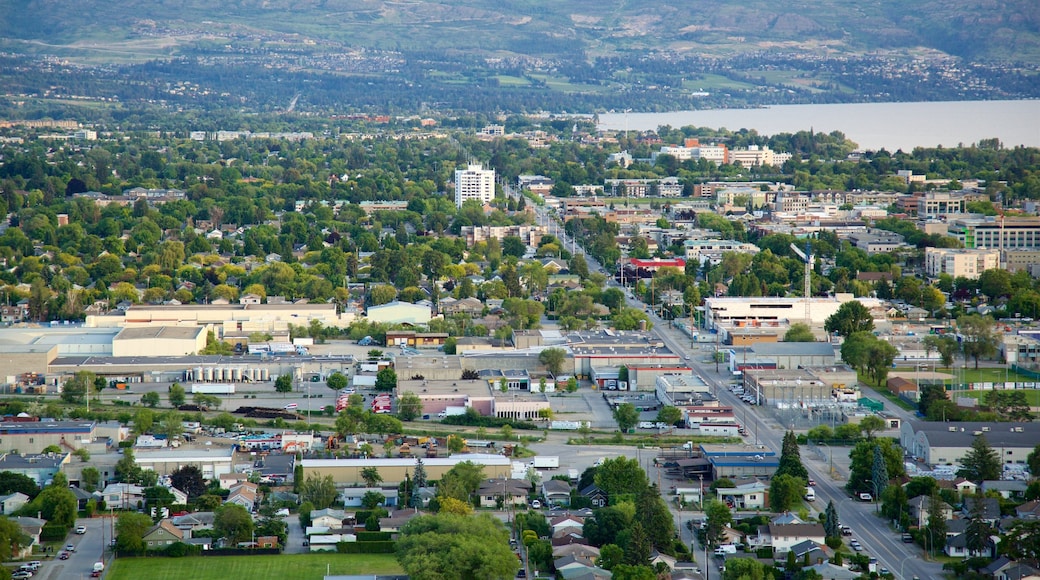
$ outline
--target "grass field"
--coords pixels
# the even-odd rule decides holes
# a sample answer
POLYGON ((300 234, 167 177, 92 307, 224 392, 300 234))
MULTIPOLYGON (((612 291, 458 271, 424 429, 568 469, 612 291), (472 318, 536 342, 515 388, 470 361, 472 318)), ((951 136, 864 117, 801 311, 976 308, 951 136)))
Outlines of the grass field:
MULTIPOLYGON (((956 368, 952 369, 936 368, 935 372, 946 374, 952 378, 945 380, 945 384, 958 383, 1003 382, 1040 382, 1040 380, 1023 375, 1009 369, 999 368, 982 368, 976 369, 970 367, 966 368, 956 368)), ((914 372, 914 368, 897 368, 892 371, 904 374, 914 372)), ((930 366, 927 371, 931 371, 930 366)))
MULTIPOLYGON (((969 391, 965 390, 957 390, 955 391, 950 391, 949 394, 951 398, 962 397, 970 397, 982 400, 985 395, 992 391, 984 390, 973 390, 969 391)), ((1024 393, 1028 404, 1032 407, 1036 407, 1040 406, 1040 390, 1029 389, 1020 391, 1024 393)))
POLYGON ((285 554, 274 556, 226 556, 171 558, 129 558, 117 559, 106 576, 110 580, 236 580, 320 580, 328 572, 334 575, 377 574, 398 574, 402 572, 393 555, 357 554, 331 554, 285 554))

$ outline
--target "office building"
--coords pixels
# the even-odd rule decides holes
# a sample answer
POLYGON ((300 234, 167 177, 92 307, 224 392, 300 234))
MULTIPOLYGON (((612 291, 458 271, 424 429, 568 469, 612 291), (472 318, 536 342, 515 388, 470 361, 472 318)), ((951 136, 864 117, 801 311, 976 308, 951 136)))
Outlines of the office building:
POLYGON ((455 203, 459 208, 468 200, 476 200, 483 205, 491 202, 495 193, 495 171, 491 169, 483 169, 480 164, 469 164, 466 169, 455 169, 455 203))
POLYGON ((969 279, 978 279, 984 270, 1000 268, 1000 252, 995 249, 959 249, 933 248, 926 248, 925 257, 925 271, 928 276, 935 278, 944 273, 954 278, 963 277, 969 279))

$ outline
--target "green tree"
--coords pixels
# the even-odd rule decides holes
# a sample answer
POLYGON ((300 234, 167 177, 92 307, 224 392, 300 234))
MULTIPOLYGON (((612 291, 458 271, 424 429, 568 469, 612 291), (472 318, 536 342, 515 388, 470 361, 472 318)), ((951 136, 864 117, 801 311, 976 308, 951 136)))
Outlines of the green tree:
POLYGON ((801 323, 795 323, 788 329, 783 338, 783 342, 815 342, 816 340, 811 328, 807 324, 801 323))
POLYGON ((705 538, 708 546, 715 548, 725 542, 725 530, 732 522, 732 515, 729 507, 724 503, 715 499, 711 499, 705 505, 705 538))
POLYGON ((880 447, 875 445, 871 470, 871 481, 875 494, 875 501, 880 501, 882 495, 888 487, 890 480, 885 459, 880 447))
POLYGON ((383 482, 383 479, 378 468, 373 466, 362 468, 361 476, 367 487, 374 487, 383 482))
POLYGON ((800 451, 797 438, 793 431, 787 431, 783 438, 781 454, 777 470, 774 475, 774 478, 779 475, 789 475, 804 482, 808 479, 808 472, 800 458, 800 451))
POLYGON ((137 465, 132 448, 123 449, 123 455, 117 462, 114 468, 116 482, 127 483, 139 483, 141 476, 141 468, 137 465))
POLYGON ((144 394, 141 398, 141 403, 151 408, 154 408, 158 406, 160 402, 160 396, 158 392, 151 391, 144 394))
POLYGON ((555 348, 549 348, 542 350, 539 354, 539 361, 554 377, 559 375, 562 370, 566 357, 566 353, 563 349, 555 348))
POLYGON ((279 375, 275 381, 275 391, 281 393, 287 393, 292 392, 293 386, 293 380, 292 375, 279 375))
POLYGON ((135 413, 133 421, 134 432, 138 434, 150 433, 154 424, 154 412, 149 409, 140 409, 135 413))
POLYGON ((640 467, 638 460, 620 457, 606 459, 597 469, 594 477, 595 484, 612 498, 620 498, 626 495, 635 496, 650 486, 645 471, 640 467))
POLYGON ((975 368, 978 369, 979 359, 993 356, 996 352, 999 341, 994 331, 994 323, 993 319, 976 314, 962 316, 957 320, 959 329, 964 337, 962 344, 965 357, 972 357, 975 362, 975 368))
POLYGON ((397 560, 408 576, 415 580, 441 580, 447 578, 456 578, 464 580, 510 580, 516 576, 520 563, 508 546, 508 532, 501 522, 487 514, 468 517, 450 514, 415 517, 402 527, 397 545, 397 560))
POLYGON ((377 372, 375 389, 381 391, 393 391, 397 386, 397 375, 393 368, 385 367, 377 372))
POLYGON ((240 505, 232 503, 225 503, 217 509, 214 515, 214 531, 231 546, 250 541, 253 536, 254 522, 248 511, 240 505))
POLYGON ((849 453, 850 461, 850 473, 846 487, 847 491, 852 494, 864 492, 874 493, 873 480, 874 451, 875 447, 879 448, 884 459, 888 477, 892 479, 900 479, 906 474, 903 462, 903 449, 897 445, 893 439, 885 438, 877 438, 872 440, 862 440, 855 444, 849 453))
POLYGON ((639 420, 639 412, 632 403, 622 403, 613 411, 613 415, 621 432, 627 432, 636 426, 639 420))
POLYGON ((1031 474, 1036 474, 1040 473, 1040 444, 1037 444, 1027 457, 1027 464, 1031 474))
POLYGON ((121 554, 143 554, 146 548, 143 537, 148 530, 153 524, 151 518, 144 514, 132 512, 124 512, 119 515, 115 525, 116 537, 115 550, 121 554))
POLYGON ((805 489, 805 481, 796 477, 786 474, 771 477, 769 492, 769 496, 770 508, 775 512, 783 512, 788 511, 799 501, 805 489))
POLYGON ((834 504, 833 500, 830 500, 825 510, 824 526, 825 536, 827 538, 836 538, 840 537, 840 524, 837 510, 834 504))
POLYGON ((927 512, 927 529, 926 527, 928 549, 934 553, 941 552, 946 543, 946 516, 944 510, 944 502, 939 493, 937 488, 929 498, 927 512))
POLYGON ((600 548, 600 553, 596 562, 599 567, 607 570, 611 570, 616 566, 624 562, 624 550, 616 544, 606 544, 600 548))
POLYGON ((97 490, 101 479, 99 470, 91 465, 83 468, 81 475, 81 483, 84 490, 91 493, 97 490))
POLYGON ((169 402, 172 407, 177 408, 185 404, 186 398, 185 388, 178 383, 173 383, 169 389, 168 396, 169 402))
POLYGON ((663 406, 658 412, 656 420, 657 422, 672 426, 678 425, 683 418, 682 412, 679 408, 672 406, 663 406))
POLYGON ((877 416, 873 415, 869 415, 861 420, 858 425, 859 429, 867 439, 872 439, 877 432, 884 430, 885 426, 884 420, 877 416))
POLYGON ((207 489, 205 480, 202 471, 197 467, 193 465, 186 465, 174 471, 170 475, 171 485, 188 495, 189 500, 201 496, 207 489))
POLYGON ((77 371, 74 376, 65 382, 62 388, 61 398, 63 402, 73 404, 83 404, 93 386, 96 375, 89 371, 77 371))
POLYGON ((437 487, 438 498, 449 497, 468 503, 476 492, 484 478, 483 467, 469 461, 464 461, 457 464, 442 477, 437 487))
POLYGON ((404 421, 412 421, 421 415, 423 410, 423 403, 419 396, 415 393, 410 391, 402 394, 398 401, 398 417, 404 421))
POLYGON ((960 346, 957 341, 953 336, 945 335, 929 335, 924 338, 924 345, 929 352, 933 350, 937 352, 940 356, 942 366, 948 368, 952 366, 956 355, 960 350, 960 346))
POLYGON ((842 304, 835 313, 825 321, 825 328, 827 332, 834 333, 847 337, 857 332, 869 332, 874 329, 873 318, 867 308, 857 301, 850 301, 842 304))
POLYGON ((347 377, 343 374, 337 371, 330 374, 326 382, 328 387, 334 390, 339 391, 347 387, 348 383, 347 377))
POLYGON ((961 477, 977 483, 987 480, 999 480, 1002 472, 1002 468, 1000 458, 997 453, 989 444, 983 432, 975 436, 970 449, 961 460, 961 469, 956 473, 961 477))
POLYGON ((334 481, 331 475, 322 476, 315 474, 310 474, 303 482, 300 487, 300 496, 302 501, 308 501, 313 505, 315 509, 324 509, 329 507, 336 499, 336 489, 334 481))

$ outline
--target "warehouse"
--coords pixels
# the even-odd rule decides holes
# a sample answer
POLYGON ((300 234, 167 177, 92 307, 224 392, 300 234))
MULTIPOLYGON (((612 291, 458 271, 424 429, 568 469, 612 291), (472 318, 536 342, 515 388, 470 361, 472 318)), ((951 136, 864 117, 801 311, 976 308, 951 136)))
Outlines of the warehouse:
POLYGON ((929 465, 959 465, 961 460, 970 450, 975 439, 984 436, 989 446, 997 452, 1003 464, 1025 464, 1028 456, 1040 440, 1040 423, 959 422, 955 424, 943 422, 908 421, 901 424, 900 441, 902 446, 908 454, 921 459, 929 465))
POLYGON ((195 355, 206 347, 206 328, 199 326, 188 327, 162 326, 148 326, 144 327, 131 327, 123 328, 114 338, 112 344, 112 354, 117 357, 128 356, 148 356, 159 354, 166 356, 180 356, 195 355))
MULTIPOLYGON (((358 485, 363 483, 362 471, 368 467, 376 467, 385 485, 397 485, 414 472, 417 459, 411 458, 370 458, 368 459, 303 459, 301 463, 304 479, 315 475, 319 477, 331 475, 337 486, 341 487, 358 485)), ((428 480, 440 480, 451 468, 460 463, 468 461, 483 466, 483 479, 508 479, 511 474, 512 465, 510 459, 500 455, 478 454, 463 454, 447 457, 422 459, 428 480)))

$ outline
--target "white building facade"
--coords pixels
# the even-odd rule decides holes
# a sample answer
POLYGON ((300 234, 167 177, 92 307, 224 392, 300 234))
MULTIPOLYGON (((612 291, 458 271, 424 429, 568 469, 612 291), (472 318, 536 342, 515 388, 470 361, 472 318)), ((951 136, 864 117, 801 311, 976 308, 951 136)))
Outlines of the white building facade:
POLYGON ((478 201, 483 205, 491 202, 495 193, 495 171, 491 169, 485 169, 479 164, 471 164, 465 169, 455 169, 455 202, 457 207, 461 207, 464 202, 472 199, 478 201))

